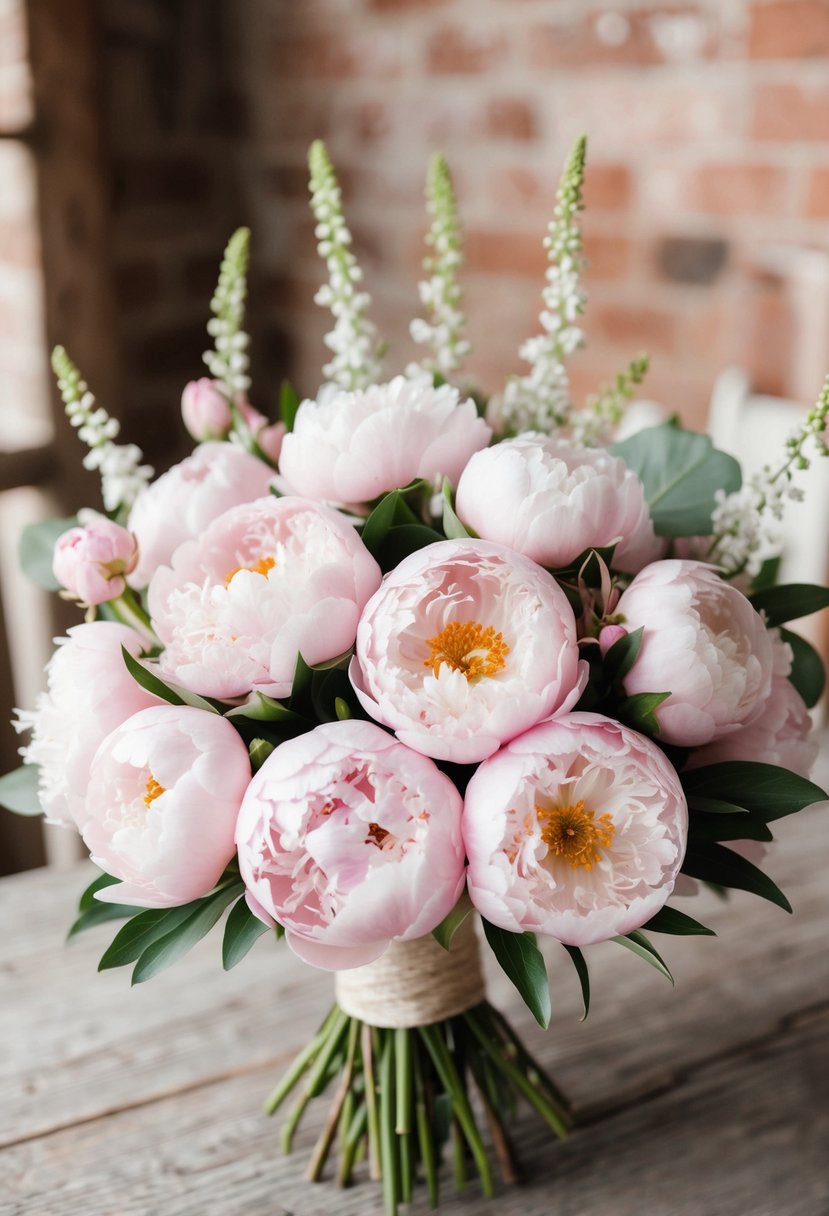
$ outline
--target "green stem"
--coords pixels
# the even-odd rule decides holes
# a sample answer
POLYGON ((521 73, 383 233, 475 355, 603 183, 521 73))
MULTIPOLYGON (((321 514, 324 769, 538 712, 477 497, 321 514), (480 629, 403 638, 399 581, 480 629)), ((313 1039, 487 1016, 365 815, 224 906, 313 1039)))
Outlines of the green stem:
POLYGON ((484 1195, 491 1198, 493 1191, 492 1177, 486 1151, 476 1125, 474 1116, 464 1089, 445 1042, 438 1029, 434 1026, 419 1027, 420 1036, 425 1044, 440 1079, 451 1098, 454 1110, 472 1152, 481 1179, 484 1195))
POLYGON ((358 1150, 365 1134, 368 1114, 368 1108, 366 1103, 362 1101, 347 1126, 340 1162, 337 1179, 339 1185, 344 1187, 349 1183, 358 1150))
POLYGON ((316 1145, 309 1164, 306 1176, 310 1182, 318 1181, 328 1157, 346 1099, 350 1092, 360 1025, 358 1019, 350 1019, 346 1060, 332 1106, 316 1145))
POLYGON ((433 1209, 437 1209, 439 1198, 439 1189, 435 1150, 427 1105, 422 1069, 423 1064, 421 1052, 415 1042, 414 1063, 415 1111, 420 1155, 426 1180, 429 1203, 433 1209))
POLYGON ((386 1216, 397 1216, 397 1206, 399 1197, 397 1147, 395 1142, 394 1123, 394 1109, 395 1039, 393 1032, 387 1032, 382 1043, 380 1066, 380 1126, 381 1160, 386 1216))
POLYGON ((160 641, 153 629, 149 618, 130 589, 126 587, 121 596, 108 602, 108 606, 121 623, 133 628, 141 637, 153 647, 160 647, 160 641))
POLYGON ((394 1031, 395 1043, 396 1077, 396 1134, 403 1135, 409 1133, 411 1126, 411 1032, 405 1028, 399 1028, 394 1031))
POLYGON ((456 1190, 463 1189, 467 1183, 466 1152, 465 1140, 458 1121, 457 1115, 453 1115, 452 1124, 453 1168, 453 1177, 456 1190))
POLYGON ((571 1105, 567 1097, 554 1083, 546 1071, 529 1052, 509 1022, 500 1011, 486 1002, 476 1010, 469 1011, 474 1017, 478 1012, 483 1026, 489 1025, 493 1033, 493 1037, 497 1037, 498 1030, 506 1037, 516 1059, 531 1079, 535 1077, 538 1083, 547 1093, 553 1104, 559 1108, 564 1116, 568 1118, 572 1115, 571 1105))
POLYGON ((361 1033, 361 1047, 365 1080, 370 1166, 370 1175, 373 1180, 379 1180, 381 1176, 380 1161, 380 1143, 376 1080, 374 1072, 374 1061, 372 1028, 364 1022, 361 1033))

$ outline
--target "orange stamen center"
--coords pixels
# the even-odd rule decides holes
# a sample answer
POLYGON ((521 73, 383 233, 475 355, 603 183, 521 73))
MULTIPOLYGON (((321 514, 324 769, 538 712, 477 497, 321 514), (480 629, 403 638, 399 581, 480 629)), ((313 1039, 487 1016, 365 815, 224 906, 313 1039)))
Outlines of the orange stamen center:
POLYGON ((596 819, 595 812, 585 809, 584 800, 572 805, 555 808, 536 806, 537 819, 541 825, 541 835, 551 854, 566 861, 574 868, 583 867, 589 871, 601 858, 600 849, 610 847, 615 831, 611 815, 606 812, 596 819))
POLYGON ((166 789, 150 774, 146 783, 146 792, 143 801, 148 809, 152 802, 161 795, 165 793, 166 789))
POLYGON ((369 830, 365 843, 372 843, 381 849, 386 839, 390 834, 388 831, 375 822, 369 823, 369 830))
POLYGON ((225 581, 227 586, 237 574, 243 570, 267 577, 269 571, 276 566, 276 560, 274 556, 267 555, 258 559, 257 563, 247 566, 239 565, 225 575, 225 581))
POLYGON ((505 667, 505 658, 511 652, 501 632, 496 632, 492 626, 485 627, 474 621, 464 622, 450 622, 434 637, 428 640, 432 653, 424 662, 424 666, 431 668, 437 676, 443 663, 448 664, 453 670, 461 671, 468 681, 483 677, 491 677, 505 667))

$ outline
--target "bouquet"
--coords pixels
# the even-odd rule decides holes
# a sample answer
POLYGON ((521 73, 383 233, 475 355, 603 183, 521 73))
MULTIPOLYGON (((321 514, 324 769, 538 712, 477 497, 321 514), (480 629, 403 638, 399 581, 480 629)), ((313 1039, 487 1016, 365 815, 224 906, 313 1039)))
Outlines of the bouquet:
POLYGON ((233 968, 262 935, 336 975, 336 1003, 266 1104, 270 1113, 293 1099, 281 1136, 286 1152, 309 1102, 327 1091, 330 1104, 307 1174, 318 1180, 336 1146, 338 1182, 347 1185, 365 1156, 393 1215, 421 1176, 436 1207, 441 1153, 449 1142, 459 1185, 471 1166, 490 1195, 494 1161, 507 1181, 517 1173, 508 1127, 516 1101, 526 1101, 559 1137, 571 1123, 569 1104, 485 994, 479 947, 490 949, 542 1027, 551 1019, 550 989, 539 936, 562 944, 589 1008, 588 947, 610 939, 671 978, 652 937, 711 932, 668 900, 700 885, 742 889, 789 909, 786 897, 760 868, 776 820, 826 797, 808 778, 816 751, 809 712, 824 687, 821 659, 787 624, 829 604, 826 588, 776 585, 777 523, 811 455, 824 455, 829 383, 778 461, 743 484, 738 463, 672 418, 644 427, 632 399, 648 368, 642 355, 579 408, 571 398, 566 361, 583 343, 581 210, 586 144, 580 139, 567 161, 546 243, 549 259, 539 331, 520 351, 527 367, 489 401, 460 372, 468 352, 460 288, 461 232, 450 173, 439 155, 428 171, 429 245, 413 337, 425 355, 387 380, 332 166, 322 143, 310 149, 311 202, 328 279, 315 298, 334 315, 323 385, 311 400, 282 385, 280 420, 270 421, 251 404, 245 310, 249 233, 242 228, 228 242, 211 308, 207 376, 186 386, 181 409, 196 450, 156 480, 60 347, 52 359, 68 416, 102 481, 103 508, 28 529, 20 546, 24 568, 86 612, 58 643, 36 708, 17 712, 25 766, 0 781, 2 803, 78 831, 101 873, 82 895, 72 934, 109 920, 122 921, 99 967, 133 966, 133 983, 147 982, 223 920, 222 963, 233 968))

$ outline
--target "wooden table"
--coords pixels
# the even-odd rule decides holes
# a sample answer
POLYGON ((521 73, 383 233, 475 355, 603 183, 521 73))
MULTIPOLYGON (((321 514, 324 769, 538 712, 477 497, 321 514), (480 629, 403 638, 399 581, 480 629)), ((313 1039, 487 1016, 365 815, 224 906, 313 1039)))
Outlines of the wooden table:
MULTIPOLYGON (((736 895, 727 907, 710 895, 676 902, 720 931, 718 939, 659 938, 677 979, 676 990, 638 959, 609 943, 588 952, 593 982, 593 1011, 580 1025, 578 985, 562 950, 550 951, 555 1017, 546 1035, 531 1026, 503 977, 493 976, 491 995, 508 1011, 578 1107, 581 1124, 565 1144, 554 1144, 528 1114, 522 1114, 514 1129, 526 1166, 526 1182, 485 1203, 475 1183, 456 1196, 447 1177, 442 1212, 531 1216, 827 1216, 829 1202, 829 803, 783 823, 769 869, 796 905, 794 918, 750 896, 736 895)), ((303 966, 267 936, 230 975, 221 973, 217 934, 159 978, 130 991, 128 970, 95 974, 96 961, 113 930, 105 925, 64 947, 63 935, 88 872, 82 867, 69 873, 35 872, 0 881, 0 1213, 5 1216, 366 1216, 383 1211, 379 1188, 367 1183, 340 1192, 329 1180, 314 1186, 303 1181, 304 1163, 322 1121, 322 1109, 303 1127, 295 1157, 280 1157, 276 1124, 260 1113, 262 1100, 325 1010, 331 995, 331 977, 303 966)), ((421 1194, 411 1212, 428 1211, 421 1194)))

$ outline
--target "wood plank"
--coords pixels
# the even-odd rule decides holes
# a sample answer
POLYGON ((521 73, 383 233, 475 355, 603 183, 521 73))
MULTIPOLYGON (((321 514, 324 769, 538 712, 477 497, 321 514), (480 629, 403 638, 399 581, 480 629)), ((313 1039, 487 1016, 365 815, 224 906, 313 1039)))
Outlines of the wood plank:
MULTIPOLYGON (((3 898, 13 888, 16 909, 31 892, 31 914, 47 937, 30 936, 28 953, 19 954, 10 933, 0 947, 0 1081, 5 1096, 0 1115, 0 1144, 10 1143, 244 1071, 258 1075, 264 1091, 325 1012, 332 989, 331 977, 300 964, 285 947, 261 938, 253 955, 230 974, 221 973, 218 934, 206 939, 186 959, 152 982, 130 991, 128 971, 95 974, 96 961, 113 930, 105 926, 62 948, 70 879, 43 872, 0 883, 3 898)), ((790 1013, 821 1002, 829 991, 829 954, 825 947, 826 901, 824 877, 829 859, 829 837, 823 825, 825 806, 783 824, 771 872, 794 897, 798 914, 793 918, 749 896, 737 896, 727 907, 708 895, 682 904, 723 933, 719 939, 660 939, 677 976, 678 993, 646 965, 610 943, 589 951, 595 1003, 587 1024, 579 1024, 579 991, 565 954, 554 946, 551 953, 555 1016, 549 1033, 532 1026, 506 979, 496 969, 490 984, 492 999, 512 1015, 530 1043, 583 1110, 601 1109, 668 1086, 690 1065, 769 1033, 790 1013)))
MULTIPOLYGON (((490 1213, 502 1216, 601 1216, 612 1211, 614 1216, 745 1216, 826 1216, 829 1194, 826 1146, 829 1141, 829 1008, 767 1039, 695 1068, 672 1091, 576 1130, 565 1144, 551 1143, 542 1127, 522 1115, 513 1128, 529 1173, 522 1188, 499 1188, 494 1202, 484 1203, 475 1183, 457 1196, 444 1176, 444 1216, 490 1213)), ((29 1142, 4 1153, 0 1216, 148 1216, 154 1212, 170 1216, 225 1216, 236 1211, 255 1216, 379 1216, 383 1209, 381 1189, 365 1182, 344 1192, 327 1182, 315 1187, 303 1181, 303 1169, 324 1112, 318 1108, 299 1135, 296 1155, 286 1160, 277 1151, 277 1126, 255 1110, 263 1077, 243 1076, 29 1142)), ((416 1216, 428 1211, 421 1192, 408 1212, 416 1216)))

